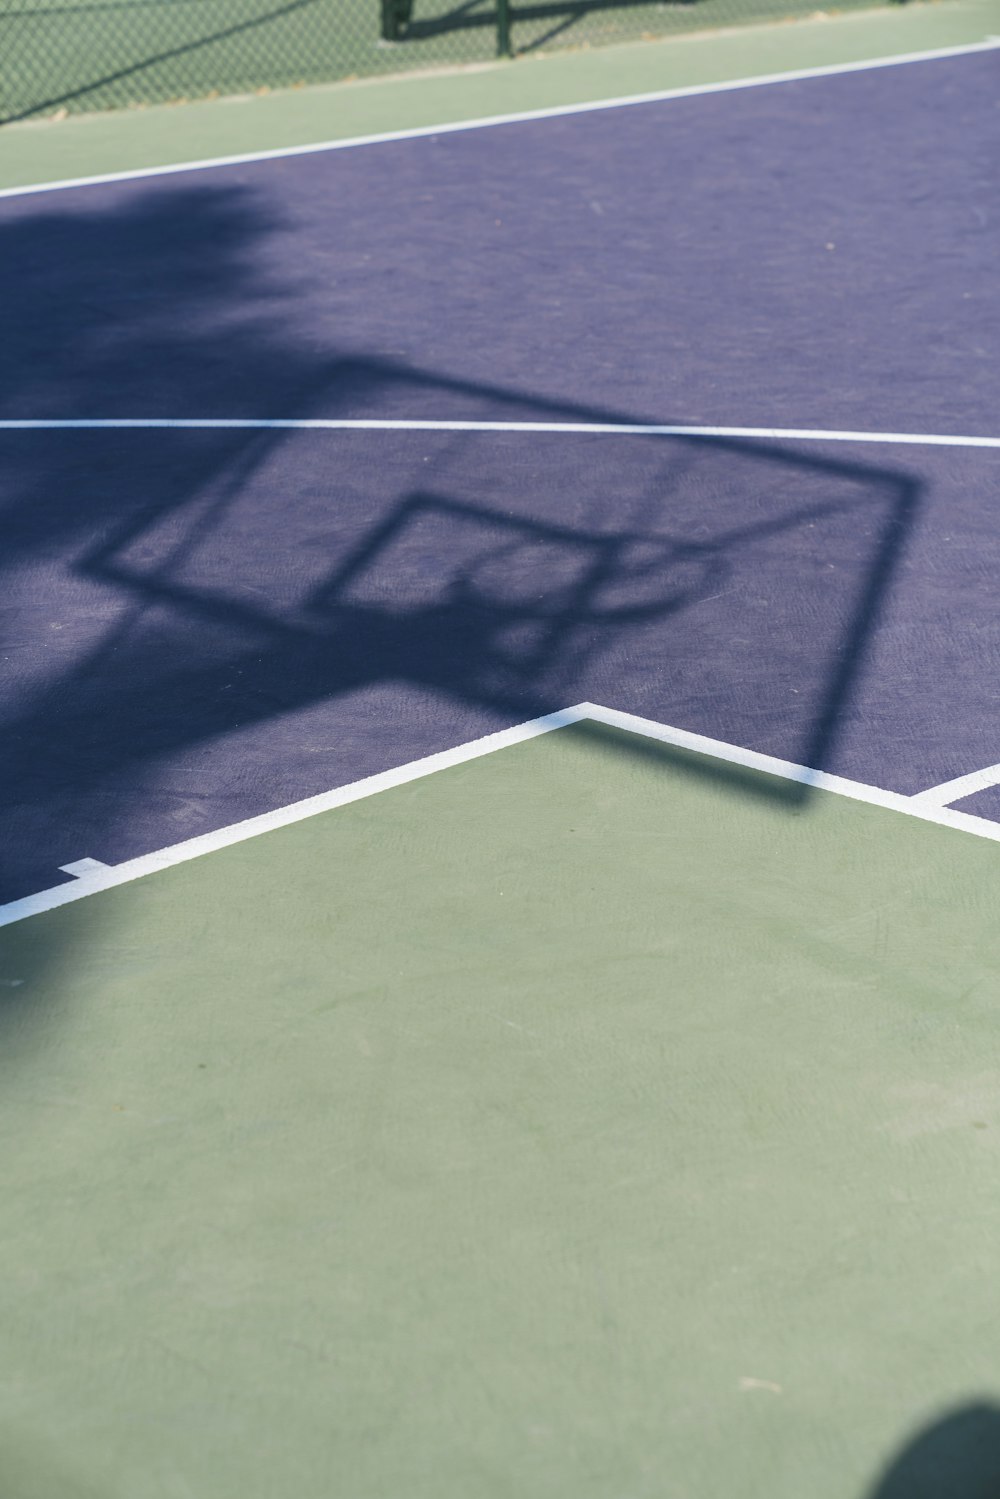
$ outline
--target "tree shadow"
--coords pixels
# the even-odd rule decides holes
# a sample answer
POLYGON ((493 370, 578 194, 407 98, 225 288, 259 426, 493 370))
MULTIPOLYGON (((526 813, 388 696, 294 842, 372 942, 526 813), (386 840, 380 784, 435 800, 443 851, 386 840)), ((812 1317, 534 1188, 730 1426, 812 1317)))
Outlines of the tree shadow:
POLYGON ((1000 1409, 986 1401, 961 1407, 927 1426, 903 1449, 877 1481, 868 1499, 997 1499, 1000 1494, 1000 1409))
MULTIPOLYGON (((0 764, 7 795, 3 900, 58 883, 60 866, 86 856, 116 862, 585 699, 747 743, 821 769, 827 765, 919 504, 919 485, 903 471, 771 442, 541 434, 145 430, 5 433, 4 641, 9 673, 0 764), (772 726, 748 737, 754 717, 772 726)), ((159 182, 106 198, 22 205, 0 234, 9 264, 23 267, 22 293, 0 361, 8 376, 0 416, 258 412, 306 417, 430 403, 445 414, 471 405, 507 420, 626 421, 623 412, 551 399, 289 334, 285 310, 297 297, 294 245, 280 210, 242 185, 159 182)), ((763 795, 800 806, 807 786, 760 780, 763 795)))

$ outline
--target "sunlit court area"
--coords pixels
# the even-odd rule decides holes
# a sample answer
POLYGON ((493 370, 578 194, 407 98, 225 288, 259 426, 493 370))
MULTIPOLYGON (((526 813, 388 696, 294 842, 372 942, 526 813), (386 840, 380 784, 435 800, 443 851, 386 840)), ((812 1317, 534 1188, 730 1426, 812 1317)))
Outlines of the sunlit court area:
POLYGON ((156 0, 14 0, 0 19, 0 1271, 0 1499, 1000 1499, 1000 397, 1000 0, 925 0, 818 11, 788 0, 156 0))

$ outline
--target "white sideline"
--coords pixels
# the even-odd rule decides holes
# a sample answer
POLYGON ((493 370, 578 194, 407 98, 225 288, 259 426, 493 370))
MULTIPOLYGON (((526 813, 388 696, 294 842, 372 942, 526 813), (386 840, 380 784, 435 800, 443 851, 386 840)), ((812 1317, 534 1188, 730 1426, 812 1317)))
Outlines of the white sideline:
POLYGON ((571 724, 590 721, 612 727, 745 768, 905 814, 922 820, 1000 842, 1000 823, 923 803, 920 796, 907 796, 842 778, 627 713, 585 702, 381 773, 117 865, 101 865, 95 860, 81 860, 62 869, 81 869, 76 879, 0 906, 0 927, 5 926, 313 816, 340 807, 571 724))
POLYGON ((988 36, 983 41, 865 60, 827 65, 599 100, 348 138, 189 161, 148 168, 140 168, 0 189, 0 199, 215 168, 434 136, 698 96, 967 55, 1000 47, 1000 37, 988 36))
POLYGON ((470 420, 317 418, 191 418, 153 417, 145 418, 0 418, 0 431, 211 430, 393 431, 648 436, 713 439, 744 439, 814 441, 1000 449, 1000 437, 948 434, 905 433, 793 428, 627 423, 470 420))

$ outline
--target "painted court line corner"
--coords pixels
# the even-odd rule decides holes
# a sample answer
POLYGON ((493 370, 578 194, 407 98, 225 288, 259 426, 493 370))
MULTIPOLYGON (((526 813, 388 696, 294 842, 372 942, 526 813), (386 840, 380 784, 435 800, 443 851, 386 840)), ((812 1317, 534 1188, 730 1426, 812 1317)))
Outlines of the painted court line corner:
POLYGON ((912 800, 924 809, 949 807, 956 802, 1000 783, 1000 763, 971 772, 935 786, 915 795, 912 800))
POLYGON ((403 785, 575 723, 594 722, 743 768, 882 808, 1000 843, 1000 824, 923 800, 927 793, 907 796, 860 783, 616 710, 585 702, 324 793, 114 866, 85 857, 61 868, 76 875, 70 882, 0 905, 0 928, 314 816, 403 785))

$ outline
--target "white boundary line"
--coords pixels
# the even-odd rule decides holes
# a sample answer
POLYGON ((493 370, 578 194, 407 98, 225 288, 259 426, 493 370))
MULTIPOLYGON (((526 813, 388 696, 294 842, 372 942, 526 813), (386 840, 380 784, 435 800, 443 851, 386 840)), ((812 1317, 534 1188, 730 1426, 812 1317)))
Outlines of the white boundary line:
POLYGON ((1000 843, 1000 823, 926 803, 924 794, 907 796, 842 778, 613 709, 585 702, 310 798, 114 866, 101 865, 95 860, 78 860, 73 867, 81 872, 69 882, 0 906, 0 927, 13 923, 322 813, 388 790, 575 723, 595 722, 744 768, 903 814, 1000 843))
POLYGON ((578 103, 328 141, 190 161, 149 168, 133 169, 0 189, 0 199, 167 175, 285 158, 541 120, 678 99, 962 56, 1000 48, 1000 39, 991 36, 983 41, 853 62, 817 66, 783 72, 578 103))
POLYGON ((611 435, 814 441, 1000 449, 1000 437, 942 434, 900 433, 787 428, 624 423, 469 420, 367 419, 167 418, 95 418, 0 419, 0 431, 203 430, 404 431, 611 435))
POLYGON ((957 801, 1000 783, 1000 763, 975 771, 940 784, 916 795, 913 799, 921 808, 929 809, 947 807, 957 801))

